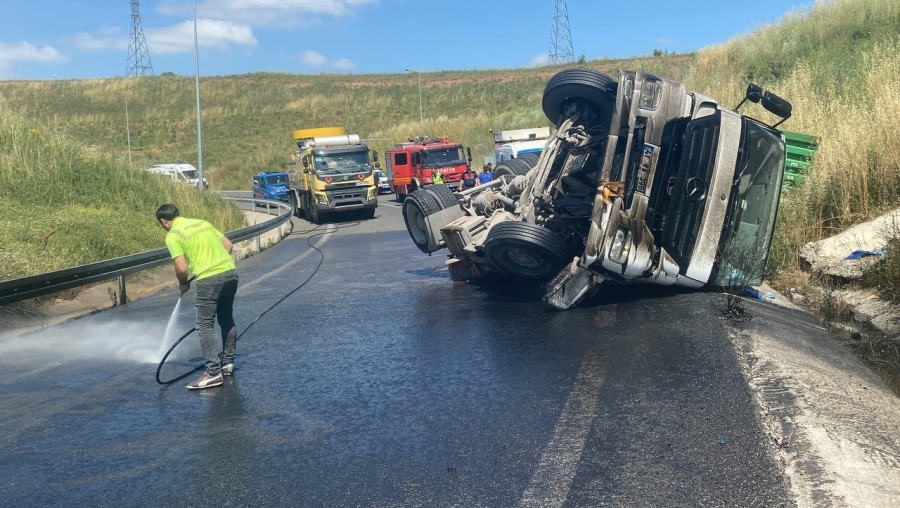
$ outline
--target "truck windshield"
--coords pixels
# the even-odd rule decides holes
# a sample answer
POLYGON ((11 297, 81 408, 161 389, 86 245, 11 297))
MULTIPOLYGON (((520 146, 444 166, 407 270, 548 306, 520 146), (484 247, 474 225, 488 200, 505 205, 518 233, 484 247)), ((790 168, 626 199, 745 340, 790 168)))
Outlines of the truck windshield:
POLYGON ((436 167, 452 165, 459 165, 465 163, 462 147, 454 147, 456 148, 430 149, 425 151, 425 157, 423 163, 423 167, 436 167))
POLYGON ((198 174, 197 170, 179 170, 180 173, 184 178, 189 179, 196 179, 198 178, 198 174))
POLYGON ((288 183, 288 179, 287 175, 281 174, 283 175, 272 175, 264 177, 266 184, 271 186, 278 185, 284 185, 288 183))
POLYGON ((322 154, 318 153, 314 155, 314 161, 316 174, 320 176, 354 173, 365 171, 372 171, 369 163, 367 150, 359 152, 348 152, 329 154, 322 154))
POLYGON ((783 178, 785 159, 784 146, 778 133, 746 117, 743 121, 746 128, 742 137, 743 152, 732 190, 733 202, 729 219, 731 233, 727 249, 740 259, 739 263, 731 262, 732 268, 741 269, 749 279, 743 282, 756 285, 760 282, 767 258, 774 229, 783 178))

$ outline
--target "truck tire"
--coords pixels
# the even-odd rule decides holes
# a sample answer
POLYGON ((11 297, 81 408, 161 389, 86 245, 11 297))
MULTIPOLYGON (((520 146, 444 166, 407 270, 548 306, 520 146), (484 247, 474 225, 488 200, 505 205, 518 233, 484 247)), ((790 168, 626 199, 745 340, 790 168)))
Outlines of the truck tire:
POLYGON ((369 208, 361 211, 360 215, 362 219, 372 219, 374 218, 376 209, 374 208, 369 208))
POLYGON ((559 272, 569 261, 569 251, 563 240, 550 230, 534 224, 516 221, 498 223, 490 229, 484 243, 484 250, 487 258, 494 266, 507 274, 537 281, 547 281, 559 272))
POLYGON ((458 201, 453 192, 446 184, 438 184, 426 188, 425 190, 429 191, 436 197, 441 209, 446 209, 458 205, 458 201))
POLYGON ((292 211, 293 216, 300 217, 299 209, 297 201, 297 198, 295 193, 291 193, 290 198, 290 204, 292 211))
POLYGON ((520 159, 518 158, 504 161, 497 165, 494 171, 494 178, 498 179, 502 177, 507 177, 511 179, 518 175, 525 175, 533 167, 520 159))
POLYGON ((541 154, 537 152, 531 152, 522 154, 512 160, 518 160, 524 163, 529 165, 530 169, 536 166, 541 154))
POLYGON ((306 198, 307 207, 306 216, 309 221, 315 224, 322 224, 322 217, 318 210, 314 204, 311 196, 307 195, 306 198))
POLYGON ((408 195, 402 206, 402 212, 408 232, 415 245, 424 253, 432 253, 428 246, 431 235, 425 220, 426 217, 441 210, 441 205, 435 195, 425 190, 419 190, 408 195))
POLYGON ((614 106, 617 87, 617 82, 605 74, 589 69, 566 69, 553 76, 548 82, 544 89, 542 101, 542 108, 546 116, 555 126, 559 126, 563 112, 571 102, 581 102, 590 106, 596 112, 596 117, 590 126, 599 125, 605 126, 609 124, 614 106))

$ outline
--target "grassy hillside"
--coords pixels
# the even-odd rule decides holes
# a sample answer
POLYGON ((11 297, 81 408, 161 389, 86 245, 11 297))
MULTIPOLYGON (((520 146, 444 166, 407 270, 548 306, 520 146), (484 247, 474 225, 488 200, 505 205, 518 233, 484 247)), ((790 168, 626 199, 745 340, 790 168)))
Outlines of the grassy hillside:
MULTIPOLYGON (((895 0, 833 0, 787 16, 782 20, 694 54, 587 62, 587 66, 614 75, 618 69, 639 69, 678 79, 730 106, 738 103, 750 79, 793 102, 794 115, 783 128, 818 135, 823 140, 808 184, 785 197, 770 268, 789 271, 798 265, 798 250, 806 244, 900 204, 900 133, 891 127, 900 121, 900 3, 895 0)), ((292 129, 340 124, 365 139, 378 151, 414 135, 448 135, 472 147, 476 162, 492 151, 490 131, 548 124, 540 109, 542 86, 560 67, 533 69, 422 73, 424 123, 419 122, 418 75, 297 75, 266 73, 200 79, 203 110, 204 169, 214 189, 247 189, 253 172, 282 167, 292 146, 289 137, 292 129)), ((89 149, 84 153, 105 154, 103 163, 125 170, 127 158, 125 103, 127 97, 134 168, 181 159, 197 164, 193 77, 159 76, 146 78, 37 82, 0 82, 0 93, 28 122, 18 127, 63 134, 89 149)), ((770 120, 760 108, 754 107, 751 114, 770 120)))
POLYGON ((161 203, 176 202, 185 215, 206 218, 224 230, 239 228, 244 217, 241 212, 214 194, 171 183, 143 171, 131 168, 101 151, 83 147, 58 133, 39 129, 19 115, 10 111, 5 100, 0 97, 0 206, 5 212, 0 219, 0 280, 12 279, 144 251, 163 246, 164 231, 157 227, 154 212, 161 203))

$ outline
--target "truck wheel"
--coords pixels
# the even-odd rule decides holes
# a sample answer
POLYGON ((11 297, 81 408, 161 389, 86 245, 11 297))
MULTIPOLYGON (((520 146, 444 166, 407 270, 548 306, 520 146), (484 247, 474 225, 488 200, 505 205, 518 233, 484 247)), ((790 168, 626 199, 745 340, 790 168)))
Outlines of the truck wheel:
POLYGON ((445 209, 457 205, 458 201, 453 192, 446 184, 428 186, 425 190, 431 192, 436 197, 441 209, 445 209))
POLYGON ((519 155, 516 159, 512 160, 518 160, 524 163, 529 165, 530 169, 536 166, 541 154, 536 152, 531 152, 519 155))
POLYGON ((612 115, 617 87, 617 82, 605 74, 589 69, 566 69, 553 76, 548 82, 543 93, 542 108, 546 116, 555 126, 559 126, 563 112, 572 102, 580 102, 589 106, 595 111, 596 117, 592 125, 608 125, 612 115))
POLYGON ((306 197, 308 206, 306 215, 309 221, 315 224, 322 224, 322 219, 321 215, 318 210, 315 206, 310 195, 306 197))
POLYGON ((497 165, 497 166, 494 170, 494 178, 498 179, 502 177, 507 177, 511 179, 518 175, 524 175, 533 167, 517 158, 504 161, 497 165))
POLYGON ((548 280, 559 272, 570 260, 567 246, 555 233, 543 227, 529 223, 516 221, 498 223, 490 229, 484 243, 484 250, 487 258, 496 267, 507 274, 540 281, 548 280))
POLYGON ((362 219, 373 219, 375 215, 375 208, 371 208, 362 210, 360 215, 362 219))
POLYGON ((402 212, 406 226, 411 238, 416 246, 424 253, 432 253, 428 246, 431 235, 426 222, 426 217, 441 210, 441 206, 434 194, 423 190, 409 194, 407 199, 403 203, 402 212))

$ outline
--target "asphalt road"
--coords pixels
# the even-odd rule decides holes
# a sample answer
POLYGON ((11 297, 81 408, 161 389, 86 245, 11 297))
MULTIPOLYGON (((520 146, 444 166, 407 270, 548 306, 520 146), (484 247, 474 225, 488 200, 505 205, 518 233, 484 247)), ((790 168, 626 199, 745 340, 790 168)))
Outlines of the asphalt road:
MULTIPOLYGON (((180 305, 174 290, 0 344, 0 505, 9 506, 776 506, 793 504, 764 434, 736 356, 707 295, 634 289, 605 292, 582 308, 557 313, 541 302, 539 293, 517 285, 487 286, 452 282, 441 269, 445 256, 420 254, 407 235, 397 205, 386 195, 374 220, 319 227, 295 219, 295 232, 276 246, 239 264, 241 286, 235 307, 239 331, 295 289, 240 337, 235 375, 222 387, 194 393, 183 386, 197 374, 162 388, 155 380, 157 354, 166 339, 166 324, 176 306, 175 338, 192 326, 191 292, 180 305)), ((179 376, 201 364, 199 344, 194 334, 181 345, 161 373, 164 380, 179 376)))

